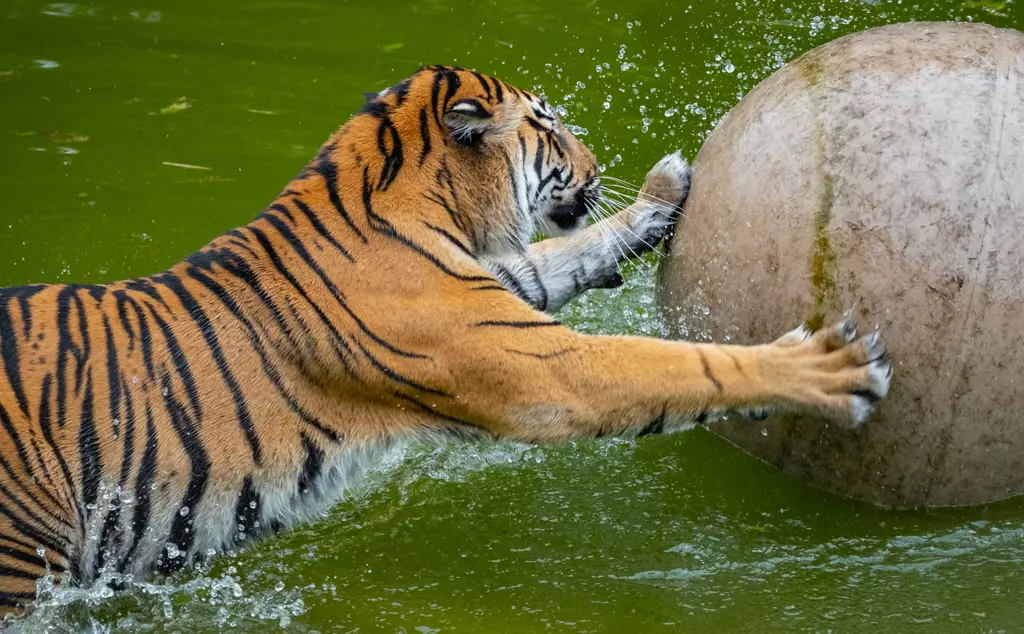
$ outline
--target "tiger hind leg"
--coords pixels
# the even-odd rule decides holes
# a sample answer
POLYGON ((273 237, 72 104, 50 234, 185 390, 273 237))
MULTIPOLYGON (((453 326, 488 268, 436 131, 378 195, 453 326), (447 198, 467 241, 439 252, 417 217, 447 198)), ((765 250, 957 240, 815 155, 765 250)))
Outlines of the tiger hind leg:
POLYGON ((23 531, 27 527, 18 515, 19 508, 4 496, 0 496, 0 616, 11 613, 24 613, 37 598, 40 580, 52 579, 56 583, 56 577, 66 569, 67 562, 64 556, 58 553, 49 551, 39 544, 37 539, 23 531))

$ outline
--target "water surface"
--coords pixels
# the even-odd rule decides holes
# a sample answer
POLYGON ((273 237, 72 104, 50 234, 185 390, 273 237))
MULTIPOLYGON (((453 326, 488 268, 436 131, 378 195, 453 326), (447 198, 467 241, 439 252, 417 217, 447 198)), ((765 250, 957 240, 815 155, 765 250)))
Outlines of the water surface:
MULTIPOLYGON (((0 212, 0 286, 44 281, 99 282, 158 272, 219 233, 250 220, 304 164, 328 135, 361 105, 361 93, 389 86, 426 63, 459 63, 545 94, 592 146, 608 173, 637 182, 658 157, 677 148, 692 157, 718 118, 754 85, 790 58, 848 32, 903 20, 960 19, 1024 28, 1024 18, 1015 3, 992 0, 645 1, 641 0, 342 2, 147 0, 69 3, 5 0, 0 5, 0 180, 6 196, 0 212)), ((323 521, 195 570, 112 597, 101 591, 64 592, 23 626, 29 631, 189 632, 289 630, 303 632, 606 632, 639 631, 822 632, 1012 632, 1024 630, 1024 501, 960 511, 890 512, 831 496, 782 475, 704 431, 635 442, 593 441, 546 449, 505 445, 409 449, 323 521)), ((630 269, 628 285, 615 291, 595 293, 569 306, 561 317, 584 332, 658 334, 649 265, 630 269)))

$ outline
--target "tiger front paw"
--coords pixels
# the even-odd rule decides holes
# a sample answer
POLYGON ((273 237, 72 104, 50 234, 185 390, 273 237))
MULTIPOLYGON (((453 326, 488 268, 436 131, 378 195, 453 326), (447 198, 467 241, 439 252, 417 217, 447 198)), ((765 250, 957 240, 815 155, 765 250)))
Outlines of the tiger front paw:
POLYGON ((852 312, 847 312, 839 322, 812 335, 806 327, 802 326, 780 338, 765 348, 769 360, 765 369, 777 380, 775 389, 782 408, 800 410, 816 414, 836 423, 855 429, 859 428, 873 412, 878 401, 886 396, 889 390, 892 373, 891 366, 884 358, 885 348, 878 330, 862 336, 858 334, 856 320, 852 312))
POLYGON ((662 158, 648 173, 638 198, 638 202, 646 203, 636 214, 632 223, 632 230, 639 238, 652 247, 662 240, 674 226, 689 192, 691 169, 681 152, 677 151, 662 158))

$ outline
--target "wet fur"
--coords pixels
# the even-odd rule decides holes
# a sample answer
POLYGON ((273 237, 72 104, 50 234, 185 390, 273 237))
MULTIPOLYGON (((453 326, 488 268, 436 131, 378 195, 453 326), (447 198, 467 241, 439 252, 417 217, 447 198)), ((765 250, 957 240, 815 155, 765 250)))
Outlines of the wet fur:
POLYGON ((50 569, 66 583, 90 583, 105 569, 143 576, 174 571, 210 551, 220 551, 317 516, 340 496, 390 443, 411 438, 503 438, 531 442, 558 442, 592 435, 661 433, 734 409, 805 408, 855 426, 889 386, 880 343, 851 335, 848 321, 813 337, 791 335, 774 345, 741 347, 580 335, 546 315, 586 289, 618 285, 617 263, 625 256, 606 240, 611 236, 642 252, 669 231, 688 188, 689 168, 679 155, 670 155, 653 169, 637 202, 604 225, 583 227, 600 178, 593 154, 569 133, 542 99, 491 77, 456 68, 429 67, 378 96, 328 140, 316 157, 252 223, 217 238, 163 274, 99 286, 32 286, 0 289, 0 607, 17 610, 34 600, 36 580, 50 569), (536 228, 564 224, 567 235, 528 246, 536 228))

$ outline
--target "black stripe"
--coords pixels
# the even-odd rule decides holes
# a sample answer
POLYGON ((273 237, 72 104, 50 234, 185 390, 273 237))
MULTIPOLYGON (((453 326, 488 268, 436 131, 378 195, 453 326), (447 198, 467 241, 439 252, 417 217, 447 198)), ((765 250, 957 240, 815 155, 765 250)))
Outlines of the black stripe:
POLYGON ((303 467, 299 477, 297 489, 299 493, 303 494, 310 490, 315 484, 320 475, 322 469, 324 458, 324 453, 311 439, 304 434, 300 434, 305 456, 303 467))
POLYGON ((528 116, 524 117, 525 121, 535 130, 542 133, 549 131, 546 127, 538 121, 528 116))
POLYGON ((497 326, 523 329, 527 328, 540 327, 561 326, 562 324, 557 321, 510 321, 488 320, 478 322, 474 325, 479 326, 497 326))
POLYGON ((468 290, 477 291, 496 290, 508 292, 510 290, 500 284, 494 283, 496 284, 485 284, 477 286, 472 287, 468 290))
POLYGON ((371 226, 380 233, 406 246, 423 257, 440 270, 446 274, 461 281, 492 281, 492 277, 480 275, 464 275, 451 269, 440 261, 437 257, 402 234, 388 221, 373 211, 368 176, 368 169, 364 167, 363 190, 363 200, 367 215, 371 222, 371 226))
MULTIPOLYGON (((271 263, 313 310, 324 325, 331 331, 333 348, 338 359, 350 375, 355 376, 349 363, 348 356, 352 356, 352 351, 338 330, 321 307, 315 303, 289 269, 273 247, 261 229, 253 226, 248 226, 256 240, 270 258, 271 263)), ((285 226, 284 233, 296 242, 291 246, 304 249, 298 239, 285 226)), ((280 232, 282 227, 276 227, 280 232)), ((308 262, 308 253, 305 254, 308 262)))
POLYGON ((380 180, 377 186, 378 191, 386 191, 393 182, 404 163, 404 156, 401 138, 389 117, 383 116, 378 129, 378 148, 385 160, 382 169, 380 180), (391 146, 390 151, 387 146, 388 135, 390 136, 391 146))
POLYGON ((478 424, 455 417, 447 415, 421 402, 415 398, 399 392, 395 392, 395 396, 407 402, 410 402, 420 410, 433 416, 454 424, 465 427, 469 427, 486 435, 490 435, 486 428, 478 424))
POLYGON ((278 305, 274 301, 273 297, 264 287, 259 277, 246 260, 229 249, 225 248, 214 251, 201 252, 190 256, 185 260, 195 267, 214 275, 214 267, 218 265, 227 273, 245 284, 271 314, 281 334, 291 347, 293 351, 299 349, 299 344, 293 335, 291 327, 286 323, 284 314, 278 305))
POLYGON ((52 550, 66 559, 66 551, 61 545, 60 538, 44 528, 45 524, 30 512, 28 512, 16 497, 11 495, 9 491, 0 482, 0 492, 13 502, 27 515, 30 521, 35 523, 34 525, 23 521, 4 504, 0 501, 0 514, 8 518, 10 526, 23 535, 35 541, 46 549, 52 550))
POLYGON ((330 201, 338 213, 358 237, 365 243, 367 242, 365 235, 361 232, 351 219, 340 198, 337 171, 337 167, 329 157, 330 150, 321 153, 321 157, 312 169, 324 177, 330 201))
POLYGON ((496 100, 499 104, 503 102, 504 98, 504 94, 501 81, 496 78, 490 77, 495 89, 496 100))
POLYGON ((149 306, 151 316, 157 324, 162 334, 175 369, 186 391, 193 414, 197 420, 202 419, 202 408, 197 384, 192 373, 190 364, 170 326, 156 311, 153 307, 149 306))
MULTIPOLYGON (((39 566, 49 563, 42 559, 35 550, 35 548, 30 548, 30 552, 26 552, 12 548, 12 547, 0 544, 0 555, 6 556, 13 559, 32 565, 39 566)), ((63 573, 65 570, 63 566, 56 562, 52 562, 49 566, 58 573, 63 573)))
POLYGON ((351 262, 355 262, 353 256, 340 244, 323 224, 309 206, 297 198, 292 200, 292 203, 303 213, 320 236, 326 240, 345 257, 351 262))
POLYGON ((0 596, 0 606, 11 608, 21 608, 35 601, 37 597, 36 592, 21 592, 5 591, 0 596))
POLYGON ((48 483, 55 489, 58 487, 52 477, 39 445, 37 442, 34 429, 30 427, 29 432, 30 433, 29 440, 35 455, 36 460, 42 471, 43 475, 48 483))
POLYGON ((242 488, 239 494, 235 512, 235 518, 238 529, 235 540, 240 542, 257 535, 257 527, 259 522, 261 501, 259 494, 256 490, 251 477, 247 475, 244 479, 242 488))
MULTIPOLYGON (((53 375, 47 374, 44 378, 42 384, 38 420, 40 429, 46 441, 57 460, 62 472, 69 495, 68 499, 73 501, 77 499, 75 484, 67 463, 54 441, 50 418, 50 406, 49 402, 53 375)), ((85 525, 85 517, 81 505, 74 504, 81 527, 85 525)))
POLYGON ((538 288, 541 294, 541 300, 539 305, 535 305, 538 309, 543 311, 547 309, 549 298, 548 293, 541 277, 535 265, 529 259, 524 257, 522 261, 529 268, 533 275, 536 287, 538 288))
POLYGON ((445 76, 444 70, 439 70, 435 72, 431 93, 431 106, 435 121, 439 129, 443 129, 441 118, 441 114, 439 110, 439 99, 441 82, 445 76))
POLYGON ((22 479, 21 474, 8 463, 4 455, 0 452, 0 465, 8 477, 9 481, 15 483, 32 502, 40 509, 58 523, 70 528, 68 521, 56 512, 62 505, 46 488, 38 483, 35 473, 29 462, 23 446, 18 438, 4 407, 0 403, 0 422, 14 440, 17 452, 29 481, 35 484, 35 489, 42 493, 49 501, 49 503, 43 503, 22 479))
POLYGON ((458 238, 443 228, 432 224, 433 223, 424 222, 425 226, 442 236, 450 242, 466 255, 475 260, 476 258, 476 254, 458 238))
MULTIPOLYGON (((348 305, 343 294, 310 254, 300 239, 279 221, 270 220, 270 222, 295 251, 298 256, 313 270, 338 304, 356 323, 361 330, 377 343, 393 353, 408 358, 425 359, 429 358, 428 356, 403 350, 392 344, 375 333, 355 313, 348 305)), ((332 330, 338 337, 340 341, 344 341, 332 325, 332 330)))
POLYGON ((527 210, 522 208, 520 204, 519 185, 518 179, 511 159, 507 155, 503 155, 510 180, 513 186, 513 192, 517 213, 520 218, 528 218, 530 215, 527 210))
POLYGON ((476 78, 485 92, 487 100, 490 101, 492 96, 492 92, 489 84, 482 74, 476 71, 471 71, 472 75, 476 78))
POLYGON ((453 203, 450 207, 445 203, 445 209, 447 210, 456 226, 462 233, 468 235, 470 234, 460 211, 460 205, 456 188, 454 182, 453 175, 447 161, 447 154, 442 156, 442 165, 435 178, 443 178, 446 184, 453 203))
MULTIPOLYGON (((24 548, 27 552, 36 553, 39 544, 30 544, 16 537, 8 535, 0 535, 0 541, 4 541, 19 547, 24 548)), ((12 548, 9 546, 4 546, 4 548, 12 548)))
POLYGON ((505 348, 505 352, 509 353, 543 360, 547 360, 560 357, 575 351, 575 349, 564 349, 549 353, 544 354, 505 348))
MULTIPOLYGON (((539 181, 543 178, 544 152, 545 145, 542 137, 538 136, 537 139, 537 149, 534 161, 533 168, 539 181)), ((544 183, 542 181, 538 188, 538 195, 543 187, 544 183)))
POLYGON ((169 558, 166 553, 162 556, 157 568, 161 573, 166 574, 180 569, 189 561, 189 554, 197 532, 191 529, 209 481, 211 464, 209 457, 198 433, 199 420, 192 420, 181 402, 176 398, 172 389, 170 375, 165 373, 162 378, 165 406, 170 416, 171 422, 190 461, 190 478, 179 508, 189 508, 188 514, 175 513, 171 529, 166 541, 177 546, 182 555, 173 559, 169 558))
MULTIPOLYGON (((12 442, 21 463, 25 471, 31 478, 35 479, 35 474, 24 445, 19 435, 13 425, 2 403, 0 403, 0 423, 6 431, 12 442)), ((3 454, 0 454, 1 459, 3 454)))
POLYGON ((82 311, 81 303, 75 294, 75 287, 65 285, 57 295, 57 318, 58 336, 56 377, 57 381, 57 423, 62 429, 66 423, 67 407, 67 376, 68 356, 72 357, 77 363, 75 371, 76 377, 76 386, 80 381, 81 370, 84 366, 83 351, 75 344, 71 334, 70 325, 70 319, 71 301, 75 299, 80 315, 82 311))
POLYGON ((3 361, 4 369, 8 384, 13 392, 23 413, 26 418, 30 417, 28 401, 24 390, 20 368, 19 352, 15 334, 8 306, 8 298, 0 296, 0 355, 3 361))
POLYGON ((114 505, 109 510, 104 520, 101 532, 99 546, 96 552, 96 562, 91 572, 90 576, 81 578, 83 582, 87 582, 99 576, 99 572, 103 569, 106 562, 106 557, 114 553, 119 548, 120 536, 117 531, 117 527, 120 520, 120 506, 114 505))
POLYGON ((244 325, 249 334, 251 344, 261 360, 264 373, 292 412, 299 416, 305 423, 313 427, 329 438, 336 442, 341 442, 342 438, 338 433, 328 428, 320 421, 301 406, 293 395, 287 391, 279 374, 269 359, 262 343, 254 326, 244 315, 235 301, 222 286, 196 268, 192 266, 188 272, 191 277, 206 286, 222 303, 236 319, 244 325))
POLYGON ((151 495, 152 485, 156 477, 158 450, 158 440, 155 426, 153 422, 150 406, 146 404, 146 422, 147 436, 144 452, 136 478, 135 489, 136 500, 132 524, 132 530, 134 534, 132 545, 122 558, 118 567, 119 572, 123 572, 132 561, 148 529, 151 509, 151 495))
POLYGON ((125 398, 125 406, 126 414, 123 429, 123 454, 120 479, 119 483, 123 489, 126 488, 127 481, 130 474, 134 451, 134 440, 136 417, 133 398, 128 385, 124 377, 120 377, 125 398))
MULTIPOLYGON (((121 490, 128 490, 127 484, 130 473, 134 448, 134 437, 135 415, 132 396, 124 378, 120 377, 125 397, 126 413, 123 439, 123 454, 119 484, 121 490)), ((101 535, 100 547, 97 552, 96 571, 102 570, 106 561, 106 557, 120 550, 123 539, 123 534, 117 530, 121 516, 121 506, 113 505, 105 519, 101 535)))
POLYGON ((666 410, 663 410, 660 415, 648 424, 638 432, 637 437, 641 437, 649 435, 661 434, 664 430, 666 415, 666 410))
POLYGON ((256 466, 262 465, 262 451, 260 442, 246 402, 239 384, 235 378, 226 360, 218 339, 215 328, 198 301, 188 291, 179 277, 168 273, 154 278, 155 282, 168 288, 179 300, 201 333, 213 358, 224 383, 231 393, 237 419, 249 446, 252 459, 256 466))
MULTIPOLYGON (((142 349, 143 359, 149 380, 155 380, 155 371, 153 362, 152 339, 152 335, 144 313, 139 303, 124 290, 117 290, 114 294, 118 299, 119 305, 122 304, 132 309, 138 323, 139 334, 138 338, 142 349)), ((128 320, 123 320, 122 323, 126 324, 128 320)), ((131 344, 129 350, 133 349, 131 344)))
MULTIPOLYGON (((42 577, 42 574, 29 572, 16 568, 8 567, 10 566, 0 565, 0 578, 5 577, 25 579, 35 581, 42 577)), ((45 572, 45 566, 40 562, 35 562, 36 567, 37 566, 45 572)), ((8 596, 11 594, 5 591, 3 596, 8 596)))
POLYGON ((113 334, 107 316, 103 314, 103 324, 107 357, 106 369, 107 373, 109 407, 113 436, 116 440, 119 436, 119 425, 122 395, 120 373, 113 334))
POLYGON ((505 287, 521 299, 532 306, 534 304, 533 300, 521 284, 516 276, 504 266, 496 262, 492 262, 488 264, 495 273, 499 280, 503 283, 505 287))
POLYGON ((135 333, 130 321, 126 308, 127 304, 127 297, 124 290, 119 290, 114 292, 119 319, 122 327, 129 337, 128 352, 134 351, 135 341, 135 333))
POLYGON ((82 500, 85 507, 87 516, 91 515, 90 508, 95 506, 98 496, 99 485, 103 467, 95 426, 94 397, 92 374, 91 370, 86 374, 85 390, 81 406, 79 434, 79 453, 81 461, 81 474, 82 500))
POLYGON ((382 363, 377 359, 360 343, 357 340, 356 343, 366 358, 379 370, 390 378, 398 382, 423 392, 445 397, 450 397, 451 395, 442 390, 428 387, 409 378, 382 363))
POLYGON ((143 278, 138 278, 124 282, 124 285, 127 290, 141 293, 149 297, 159 303, 165 310, 170 311, 170 307, 154 286, 149 279, 143 278))
POLYGON ((717 377, 713 374, 706 357, 703 351, 698 348, 697 352, 700 358, 705 376, 712 382, 719 393, 723 392, 723 386, 717 377))
POLYGON ((47 288, 45 285, 30 285, 28 286, 12 287, 0 289, 0 303, 7 303, 12 299, 17 299, 20 311, 23 335, 26 340, 30 338, 33 322, 30 304, 30 300, 37 294, 47 288))
POLYGON ((57 523, 67 528, 71 528, 70 524, 63 518, 57 515, 51 507, 41 502, 26 485, 5 459, 0 455, 0 466, 7 475, 5 482, 12 482, 21 490, 21 494, 8 490, 0 481, 0 489, 29 519, 37 524, 55 539, 58 534, 54 533, 50 522, 44 519, 37 513, 26 506, 26 502, 31 502, 36 507, 57 523))
POLYGON ((420 109, 419 117, 420 133, 423 146, 419 158, 419 166, 422 166, 431 149, 431 138, 426 110, 425 108, 420 109))
POLYGON ((258 217, 270 215, 276 215, 272 212, 276 212, 283 215, 294 225, 295 223, 295 219, 290 210, 284 205, 280 203, 273 203, 264 210, 258 217))

